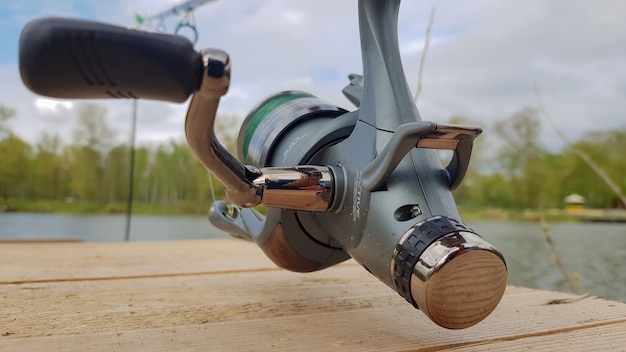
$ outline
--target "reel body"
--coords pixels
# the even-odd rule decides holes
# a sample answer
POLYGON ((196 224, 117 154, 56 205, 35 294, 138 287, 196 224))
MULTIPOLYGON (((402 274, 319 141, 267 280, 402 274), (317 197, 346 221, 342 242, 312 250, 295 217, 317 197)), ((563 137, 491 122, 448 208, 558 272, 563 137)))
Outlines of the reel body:
MULTIPOLYGON (((396 28, 389 28, 389 23, 397 22, 399 1, 362 0, 359 4, 359 14, 364 75, 350 75, 344 94, 358 109, 349 113, 302 92, 284 92, 271 96, 257 105, 245 120, 238 141, 240 157, 251 166, 247 167, 247 191, 252 197, 231 200, 246 207, 232 217, 225 202, 215 202, 210 212, 211 223, 239 237, 255 241, 278 266, 295 271, 312 271, 325 268, 351 257, 439 325, 452 329, 466 328, 480 322, 494 310, 504 293, 508 276, 505 261, 498 251, 462 222, 451 192, 460 184, 467 170, 473 141, 482 131, 474 127, 439 124, 423 121, 413 101, 402 70, 396 28), (443 168, 434 149, 452 150, 453 155, 449 164, 443 168), (269 209, 265 217, 249 206, 257 204, 268 205, 269 209), (298 173, 293 177, 284 177, 292 171, 298 173)), ((193 101, 186 121, 189 132, 198 112, 193 101)), ((211 95, 216 86, 204 82, 198 94, 211 95)), ((204 158, 205 165, 215 171, 210 158, 204 158)))
MULTIPOLYGON (((464 328, 478 323, 497 306, 506 285, 506 266, 500 253, 461 221, 451 193, 451 185, 459 183, 465 170, 459 170, 468 160, 457 161, 467 155, 463 148, 481 131, 464 126, 438 125, 420 121, 407 122, 394 132, 379 129, 359 119, 359 111, 347 112, 302 92, 281 92, 260 102, 246 118, 239 135, 238 146, 241 158, 257 167, 280 167, 290 165, 329 165, 335 187, 328 208, 323 211, 304 211, 270 208, 260 231, 250 231, 249 221, 241 221, 238 231, 249 235, 278 266, 294 271, 312 271, 322 269, 352 257, 371 273, 429 316, 437 324, 450 328, 464 328), (442 167, 433 147, 452 148, 455 156, 447 168, 442 167), (387 163, 377 161, 382 155, 387 163)), ((211 211, 211 220, 215 226, 227 229, 224 224, 232 220, 220 216, 226 204, 218 202, 211 211)), ((353 82, 356 75, 352 75, 353 81, 343 92, 359 107, 363 87, 353 82)), ((246 219, 245 213, 255 210, 243 209, 241 215, 246 219)))

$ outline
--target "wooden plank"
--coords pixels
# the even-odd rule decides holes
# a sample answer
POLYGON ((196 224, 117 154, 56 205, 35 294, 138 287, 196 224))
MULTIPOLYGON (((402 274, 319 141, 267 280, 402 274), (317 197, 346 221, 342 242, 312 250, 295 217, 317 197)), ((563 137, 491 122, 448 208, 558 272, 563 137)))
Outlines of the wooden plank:
POLYGON ((253 243, 228 239, 224 240, 198 240, 180 241, 88 243, 12 243, 0 244, 0 283, 40 282, 90 278, 97 279, 123 277, 161 276, 247 269, 276 268, 274 264, 262 254, 261 250, 253 243))
MULTIPOLYGON (((43 276, 16 269, 2 271, 14 275, 21 272, 26 276, 39 279, 0 284, 0 351, 37 350, 41 349, 74 351, 95 350, 149 350, 153 351, 200 350, 292 351, 297 350, 333 351, 344 350, 377 351, 387 350, 428 351, 444 350, 467 351, 532 349, 537 350, 618 350, 626 345, 626 304, 587 297, 513 287, 508 287, 502 302, 488 319, 469 329, 454 331, 440 328, 353 262, 315 273, 301 274, 274 269, 254 246, 238 241, 192 241, 171 243, 143 242, 138 247, 133 244, 83 244, 83 255, 102 253, 110 260, 117 258, 126 264, 111 262, 112 269, 104 270, 99 261, 88 265, 70 259, 84 258, 76 253, 82 247, 70 248, 76 244, 57 244, 47 248, 46 260, 19 261, 35 271, 38 265, 54 266, 50 258, 57 258, 63 270, 49 271, 43 276), (150 275, 149 264, 166 270, 168 263, 186 262, 188 252, 190 266, 179 265, 170 275, 150 275), (129 268, 134 262, 127 251, 131 247, 140 253, 139 268, 129 268), (231 261, 227 267, 239 265, 237 270, 227 270, 215 260, 231 261), (81 275, 69 271, 73 266, 81 275), (235 257, 243 253, 250 256, 235 257)), ((22 244, 12 249, 28 253, 40 253, 22 244)))
POLYGON ((4 244, 13 243, 49 243, 70 242, 82 242, 82 239, 70 238, 0 238, 0 245, 4 244))

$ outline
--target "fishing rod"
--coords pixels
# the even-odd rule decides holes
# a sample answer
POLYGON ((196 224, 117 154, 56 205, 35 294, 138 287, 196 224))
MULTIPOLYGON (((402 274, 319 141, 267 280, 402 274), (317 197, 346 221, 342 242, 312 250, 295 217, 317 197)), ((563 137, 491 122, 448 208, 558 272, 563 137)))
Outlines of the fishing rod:
POLYGON ((195 44, 198 39, 198 34, 193 11, 200 6, 217 0, 188 0, 173 6, 168 9, 154 15, 144 17, 139 14, 135 15, 136 23, 141 27, 153 27, 161 32, 165 32, 165 20, 170 17, 175 16, 182 16, 181 20, 174 31, 174 34, 179 34, 182 28, 187 28, 193 31, 193 38, 192 42, 195 44))
MULTIPOLYGON (((136 24, 140 27, 155 27, 163 33, 165 29, 164 21, 170 16, 183 15, 183 17, 175 29, 174 34, 178 34, 182 28, 186 27, 192 30, 193 34, 193 43, 195 44, 198 39, 197 29, 193 12, 196 8, 206 3, 217 0, 188 0, 155 15, 144 17, 138 14, 135 15, 136 24)), ((126 222, 124 238, 126 242, 130 240, 131 218, 134 193, 134 173, 135 157, 136 129, 138 109, 137 99, 133 99, 131 129, 131 141, 129 171, 129 190, 127 200, 126 222)), ((213 185, 211 182, 211 189, 213 194, 213 185)))
POLYGON ((245 118, 238 137, 238 159, 229 153, 215 137, 214 124, 220 100, 227 92, 230 84, 231 62, 227 53, 218 49, 195 50, 192 43, 184 37, 131 30, 100 23, 54 18, 36 20, 26 25, 20 40, 20 70, 24 84, 35 93, 60 98, 137 98, 182 102, 193 95, 186 117, 185 128, 188 144, 198 159, 224 184, 229 202, 217 201, 211 206, 209 219, 217 227, 238 238, 254 242, 279 267, 298 272, 321 270, 351 258, 442 327, 456 329, 472 326, 486 318, 496 307, 504 293, 508 276, 505 260, 497 250, 461 220, 452 192, 461 182, 468 168, 473 141, 482 131, 477 127, 441 124, 423 121, 414 103, 401 65, 397 27, 400 0, 359 0, 358 7, 363 73, 350 75, 343 93, 355 107, 351 111, 326 102, 309 93, 294 91, 278 92, 261 101, 245 118), (437 149, 451 150, 453 157, 444 168, 436 154, 437 149), (258 205, 269 207, 265 216, 254 208, 258 205))

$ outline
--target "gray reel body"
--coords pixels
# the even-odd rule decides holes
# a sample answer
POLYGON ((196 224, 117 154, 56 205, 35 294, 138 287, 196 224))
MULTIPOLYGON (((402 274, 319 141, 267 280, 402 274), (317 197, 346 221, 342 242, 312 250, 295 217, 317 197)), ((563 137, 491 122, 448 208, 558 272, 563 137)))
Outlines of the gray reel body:
POLYGON ((214 205, 210 218, 214 225, 230 231, 237 222, 236 236, 254 240, 277 265, 294 271, 310 271, 324 268, 351 257, 439 325, 454 329, 472 326, 486 317, 496 306, 503 295, 507 279, 506 265, 500 253, 461 221, 451 191, 460 184, 469 164, 473 139, 481 133, 481 129, 465 126, 443 125, 422 121, 406 83, 400 62, 396 31, 386 26, 397 21, 398 1, 360 1, 359 6, 364 75, 351 75, 343 94, 359 109, 341 114, 339 109, 300 92, 284 92, 269 98, 256 107, 244 123, 239 137, 239 149, 242 159, 260 168, 284 167, 290 165, 322 165, 332 181, 331 196, 318 188, 320 197, 329 200, 316 210, 303 205, 308 202, 303 193, 302 203, 287 209, 270 209, 262 225, 255 211, 243 209, 238 220, 225 216, 227 207, 224 203, 214 205), (453 150, 451 163, 443 169, 434 149, 453 150))
MULTIPOLYGON (((281 167, 291 165, 327 165, 334 181, 332 199, 322 211, 310 211, 270 208, 265 219, 253 209, 242 209, 237 218, 228 215, 228 204, 216 201, 211 210, 210 219, 214 225, 242 238, 255 241, 277 265, 289 270, 305 272, 322 269, 352 257, 369 271, 440 325, 451 328, 461 328, 473 325, 483 319, 498 303, 506 284, 506 267, 500 254, 461 221, 451 193, 451 188, 459 183, 465 170, 458 170, 469 161, 454 159, 469 158, 469 151, 465 150, 480 130, 462 126, 439 125, 418 121, 404 123, 394 132, 378 129, 359 118, 360 111, 347 112, 302 92, 283 92, 265 99, 246 117, 239 135, 239 152, 241 158, 257 167, 281 167), (436 303, 432 297, 447 295, 458 298, 460 291, 481 297, 481 314, 467 316, 459 312, 467 310, 467 302, 444 299, 436 303), (455 259, 456 273, 467 285, 459 291, 459 284, 449 293, 441 292, 450 287, 443 268, 455 259), (453 160, 447 168, 442 167, 433 147, 455 150, 453 160), (477 286, 475 280, 489 280, 477 286)), ((359 107, 363 88, 354 82, 362 82, 360 75, 351 75, 352 82, 343 92, 359 107)))
POLYGON ((93 22, 53 18, 34 21, 26 26, 20 40, 20 70, 24 83, 36 93, 59 98, 142 98, 181 102, 193 93, 185 123, 186 140, 197 158, 224 184, 230 204, 219 200, 212 205, 209 218, 214 225, 236 237, 255 242, 278 266, 293 271, 308 272, 322 269, 352 258, 442 327, 457 329, 472 326, 487 317, 500 301, 506 287, 507 269, 501 254, 461 221, 452 194, 466 173, 474 140, 481 132, 480 128, 423 122, 412 99, 401 64, 396 30, 400 0, 360 0, 358 7, 364 75, 350 75, 344 94, 358 109, 349 112, 306 93, 292 91, 275 94, 258 104, 244 122, 238 140, 239 160, 225 150, 214 135, 214 124, 220 98, 227 93, 230 83, 230 60, 225 52, 215 49, 196 51, 188 40, 182 37, 137 31, 93 22), (434 149, 453 151, 451 162, 443 168, 434 149), (265 215, 254 209, 258 205, 269 207, 265 215), (92 51, 101 55, 75 56, 92 51))

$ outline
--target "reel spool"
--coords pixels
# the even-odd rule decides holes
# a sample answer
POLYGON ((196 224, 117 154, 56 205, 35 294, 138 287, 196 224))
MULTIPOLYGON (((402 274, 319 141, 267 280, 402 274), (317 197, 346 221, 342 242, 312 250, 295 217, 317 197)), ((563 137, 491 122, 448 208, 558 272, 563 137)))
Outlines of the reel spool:
MULTIPOLYGON (((246 164, 258 167, 287 165, 288 154, 293 153, 296 145, 302 145, 307 136, 311 135, 310 131, 317 131, 330 120, 347 112, 347 111, 324 101, 308 93, 297 91, 285 91, 270 96, 256 105, 246 117, 239 132, 238 141, 238 152, 241 160, 246 164), (278 147, 287 144, 284 148, 278 147)), ((309 151, 299 148, 299 152, 303 154, 309 154, 309 151)))
MULTIPOLYGON (((240 159, 244 164, 266 169, 273 167, 291 169, 296 165, 306 165, 311 163, 319 153, 329 146, 348 137, 354 128, 358 115, 326 102, 310 94, 299 91, 284 91, 272 95, 259 102, 246 117, 239 132, 237 146, 240 159)), ((269 207, 262 229, 251 235, 270 259, 280 267, 297 272, 306 272, 320 270, 350 258, 337 241, 321 226, 313 220, 315 212, 321 210, 304 211, 283 208, 269 207)), ((297 201, 304 201, 306 192, 301 190, 297 201)), ((343 174, 332 174, 334 179, 341 178, 339 184, 343 184, 343 174)), ((267 187, 264 192, 271 192, 274 187, 267 187)), ((283 181, 279 180, 275 183, 282 185, 283 181)), ((295 182, 284 181, 291 185, 295 182)), ((253 210, 244 209, 245 213, 253 210)), ((304 173, 308 167, 304 166, 304 173)))

